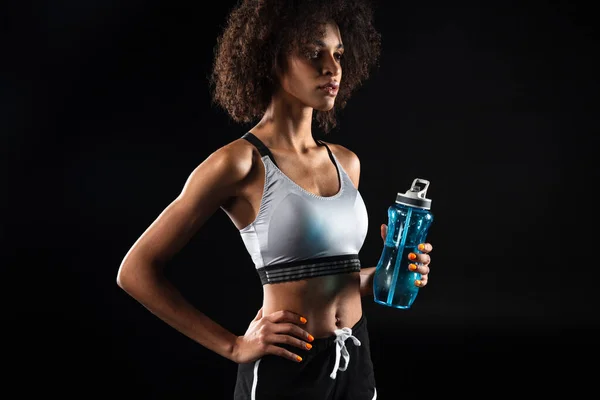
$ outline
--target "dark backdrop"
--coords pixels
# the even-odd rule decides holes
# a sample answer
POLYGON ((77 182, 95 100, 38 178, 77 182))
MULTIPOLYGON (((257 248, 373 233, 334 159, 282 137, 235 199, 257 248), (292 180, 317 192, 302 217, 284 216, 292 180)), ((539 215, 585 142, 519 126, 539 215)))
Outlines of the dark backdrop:
MULTIPOLYGON (((433 245, 430 284, 421 291, 411 311, 390 310, 364 299, 381 399, 396 399, 405 394, 437 393, 464 396, 492 393, 572 393, 585 387, 595 368, 580 366, 579 359, 594 366, 598 320, 594 304, 593 213, 597 175, 595 152, 597 72, 595 22, 590 13, 573 2, 426 2, 379 2, 376 18, 384 39, 381 64, 340 115, 340 127, 327 138, 355 150, 362 162, 361 191, 369 211, 370 229, 360 257, 365 265, 376 265, 382 246, 378 228, 397 192, 406 190, 415 177, 429 178, 434 222, 428 239, 433 245)), ((11 2, 2 7, 2 202, 3 284, 5 380, 24 394, 36 392, 75 398, 101 396, 166 399, 193 398, 231 398, 237 365, 200 347, 152 315, 115 285, 118 267, 129 247, 180 191, 190 172, 214 150, 240 136, 247 127, 232 124, 223 112, 211 105, 207 82, 215 41, 232 1, 207 6, 190 2, 144 1, 11 2)), ((261 303, 261 285, 234 225, 219 211, 171 263, 168 273, 189 299, 211 317, 237 334, 242 334, 261 303)))

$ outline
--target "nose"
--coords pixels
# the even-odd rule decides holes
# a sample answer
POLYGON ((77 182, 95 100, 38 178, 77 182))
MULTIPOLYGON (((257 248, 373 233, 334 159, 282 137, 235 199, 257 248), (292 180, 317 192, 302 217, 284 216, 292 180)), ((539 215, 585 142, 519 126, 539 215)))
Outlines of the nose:
POLYGON ((341 68, 339 61, 335 58, 335 54, 330 53, 323 58, 323 63, 322 67, 324 75, 335 76, 339 75, 341 68))

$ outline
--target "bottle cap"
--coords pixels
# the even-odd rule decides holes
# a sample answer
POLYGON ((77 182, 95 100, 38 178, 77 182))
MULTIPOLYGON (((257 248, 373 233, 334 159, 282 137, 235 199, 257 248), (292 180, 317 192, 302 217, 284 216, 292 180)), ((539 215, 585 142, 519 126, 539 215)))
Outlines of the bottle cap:
POLYGON ((427 199, 425 196, 430 183, 429 181, 424 179, 416 178, 413 182, 410 189, 403 194, 398 192, 396 199, 396 203, 397 203, 409 206, 417 207, 429 210, 431 206, 431 199, 427 199))

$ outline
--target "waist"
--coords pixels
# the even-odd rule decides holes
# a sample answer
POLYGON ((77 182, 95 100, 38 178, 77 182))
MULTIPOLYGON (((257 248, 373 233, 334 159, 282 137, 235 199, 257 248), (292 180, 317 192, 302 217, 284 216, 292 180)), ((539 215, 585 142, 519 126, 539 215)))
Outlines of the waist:
POLYGON ((308 321, 306 325, 300 325, 316 338, 331 336, 335 330, 343 327, 355 325, 360 319, 362 315, 362 301, 360 293, 360 272, 349 272, 351 273, 327 275, 303 280, 290 281, 282 283, 264 285, 263 316, 279 310, 288 310, 305 317, 308 321))

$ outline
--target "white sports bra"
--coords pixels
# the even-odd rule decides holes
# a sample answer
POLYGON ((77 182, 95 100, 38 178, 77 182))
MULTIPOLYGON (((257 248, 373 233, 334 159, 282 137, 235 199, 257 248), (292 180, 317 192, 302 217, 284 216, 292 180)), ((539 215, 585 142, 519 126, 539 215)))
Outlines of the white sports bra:
POLYGON ((269 149, 252 133, 248 132, 241 137, 251 142, 259 151, 265 168, 265 180, 262 199, 258 213, 254 221, 239 231, 242 239, 255 265, 262 284, 275 283, 310 278, 319 276, 359 271, 361 266, 359 258, 359 252, 363 244, 367 233, 368 217, 365 205, 359 192, 326 144, 317 140, 317 144, 325 146, 337 170, 340 187, 339 192, 333 196, 323 197, 309 192, 297 185, 279 169, 269 149))

